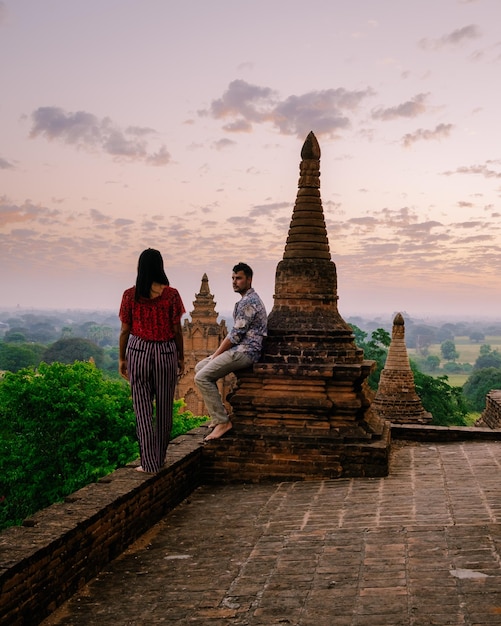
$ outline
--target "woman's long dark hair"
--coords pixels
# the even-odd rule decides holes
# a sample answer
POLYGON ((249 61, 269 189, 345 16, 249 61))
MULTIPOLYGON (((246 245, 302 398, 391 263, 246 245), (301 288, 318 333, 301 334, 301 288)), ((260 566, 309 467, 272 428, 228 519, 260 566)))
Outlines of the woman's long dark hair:
POLYGON ((135 293, 135 301, 139 301, 140 297, 150 298, 150 292, 153 282, 168 286, 169 282, 164 270, 163 258, 158 250, 149 248, 145 250, 140 254, 138 262, 138 268, 135 293))

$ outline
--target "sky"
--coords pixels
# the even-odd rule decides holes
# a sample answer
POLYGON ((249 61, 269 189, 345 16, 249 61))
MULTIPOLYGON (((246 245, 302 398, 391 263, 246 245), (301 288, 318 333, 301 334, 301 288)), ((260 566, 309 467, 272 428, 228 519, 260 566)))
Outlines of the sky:
POLYGON ((493 0, 191 0, 0 0, 0 307, 118 310, 123 291, 135 282, 138 254, 148 246, 161 250, 170 284, 178 289, 189 313, 205 272, 220 314, 230 312, 236 299, 231 287, 231 269, 240 260, 254 267, 254 286, 270 312, 272 308, 276 267, 282 257, 297 190, 301 147, 311 130, 321 145, 321 194, 332 260, 337 267, 339 308, 342 317, 403 312, 411 316, 498 317, 501 309, 501 2, 493 0))

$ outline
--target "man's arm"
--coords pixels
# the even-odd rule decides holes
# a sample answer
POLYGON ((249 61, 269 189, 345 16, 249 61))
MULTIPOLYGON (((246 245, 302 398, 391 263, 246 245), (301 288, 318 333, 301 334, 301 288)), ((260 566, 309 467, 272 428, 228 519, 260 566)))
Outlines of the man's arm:
POLYGON ((213 353, 212 358, 213 358, 225 352, 234 346, 234 345, 228 337, 228 336, 223 339, 223 340, 216 351, 213 353))

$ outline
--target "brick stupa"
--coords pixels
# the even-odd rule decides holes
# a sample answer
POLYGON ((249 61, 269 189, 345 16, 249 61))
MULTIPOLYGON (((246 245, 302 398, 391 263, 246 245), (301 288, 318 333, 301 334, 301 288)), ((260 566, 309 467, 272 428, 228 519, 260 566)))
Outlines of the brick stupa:
POLYGON ((411 369, 405 341, 405 325, 403 316, 399 313, 394 317, 392 332, 392 337, 385 365, 382 371, 373 407, 377 414, 382 418, 397 424, 426 424, 432 420, 432 414, 425 410, 415 388, 414 377, 411 369))
POLYGON ((336 267, 331 258, 320 193, 320 149, 316 137, 310 132, 301 151, 299 188, 283 256, 276 269, 274 305, 268 319, 268 333, 260 362, 248 370, 237 372, 237 387, 229 399, 233 410, 233 430, 219 440, 211 441, 204 449, 205 475, 208 480, 231 481, 292 480, 357 476, 383 476, 387 474, 390 439, 389 423, 379 418, 371 409, 373 395, 366 382, 375 362, 364 360, 363 351, 356 346, 352 330, 338 312, 337 280, 336 267))
MULTIPOLYGON (((191 313, 191 320, 185 318, 183 326, 183 335, 185 359, 185 370, 178 382, 176 390, 176 398, 183 398, 186 408, 195 415, 205 415, 207 411, 202 397, 194 382, 194 370, 196 363, 214 353, 221 342, 227 335, 227 329, 225 320, 218 322, 218 314, 215 309, 216 303, 210 291, 207 274, 203 274, 200 290, 195 296, 191 313)), ((218 381, 218 387, 223 398, 227 396, 232 387, 235 377, 231 374, 218 381)))

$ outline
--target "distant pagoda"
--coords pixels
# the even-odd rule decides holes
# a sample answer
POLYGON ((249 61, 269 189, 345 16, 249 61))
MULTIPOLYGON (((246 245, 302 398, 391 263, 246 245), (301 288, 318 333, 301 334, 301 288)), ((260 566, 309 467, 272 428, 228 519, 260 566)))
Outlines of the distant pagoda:
POLYGON ((414 377, 411 369, 405 341, 405 324, 402 314, 398 312, 393 321, 392 337, 385 365, 381 373, 378 389, 373 404, 373 408, 381 418, 397 424, 422 424, 429 423, 432 419, 432 414, 425 410, 415 388, 414 377))
MULTIPOLYGON (((185 358, 185 372, 178 382, 176 393, 176 398, 184 398, 186 408, 197 416, 208 414, 202 397, 194 382, 194 370, 196 363, 214 353, 221 342, 227 335, 226 321, 217 322, 218 314, 215 309, 216 303, 210 291, 208 278, 205 272, 202 278, 200 292, 196 294, 191 314, 191 320, 185 318, 183 326, 183 334, 185 358)), ((217 382, 223 398, 227 396, 235 379, 232 374, 217 382)))

